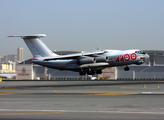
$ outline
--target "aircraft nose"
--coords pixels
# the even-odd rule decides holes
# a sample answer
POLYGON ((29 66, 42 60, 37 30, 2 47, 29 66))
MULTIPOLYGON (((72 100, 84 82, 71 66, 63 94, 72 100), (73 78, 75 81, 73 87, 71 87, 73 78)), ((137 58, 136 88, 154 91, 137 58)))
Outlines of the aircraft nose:
POLYGON ((145 59, 148 60, 149 59, 149 55, 147 54, 145 54, 145 59))

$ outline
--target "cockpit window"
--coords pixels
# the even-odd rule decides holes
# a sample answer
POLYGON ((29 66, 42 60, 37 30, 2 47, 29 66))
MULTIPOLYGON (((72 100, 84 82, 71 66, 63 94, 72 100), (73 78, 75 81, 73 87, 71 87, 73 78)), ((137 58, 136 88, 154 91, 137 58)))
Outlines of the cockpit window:
POLYGON ((104 53, 106 53, 113 52, 111 50, 105 50, 104 53))
POLYGON ((142 51, 135 51, 135 53, 146 54, 142 51))
POLYGON ((135 53, 139 53, 139 51, 135 51, 135 53))

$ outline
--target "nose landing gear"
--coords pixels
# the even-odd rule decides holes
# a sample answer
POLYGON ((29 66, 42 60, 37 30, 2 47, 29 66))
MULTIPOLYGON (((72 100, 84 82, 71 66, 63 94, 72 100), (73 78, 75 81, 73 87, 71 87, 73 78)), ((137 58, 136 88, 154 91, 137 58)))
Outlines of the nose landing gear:
POLYGON ((94 75, 96 73, 93 71, 88 71, 87 74, 90 75, 94 75))
POLYGON ((127 65, 124 69, 124 71, 129 71, 130 69, 127 65))

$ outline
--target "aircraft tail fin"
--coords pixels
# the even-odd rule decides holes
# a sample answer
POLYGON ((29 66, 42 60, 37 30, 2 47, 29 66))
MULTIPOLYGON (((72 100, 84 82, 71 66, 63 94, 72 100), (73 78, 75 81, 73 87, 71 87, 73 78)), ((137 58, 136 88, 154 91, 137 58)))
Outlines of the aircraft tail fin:
POLYGON ((58 55, 54 53, 44 44, 40 38, 43 37, 47 36, 44 34, 34 34, 36 35, 32 35, 18 36, 7 36, 10 37, 21 37, 25 42, 28 47, 33 55, 33 58, 44 57, 53 57, 58 56, 58 55))

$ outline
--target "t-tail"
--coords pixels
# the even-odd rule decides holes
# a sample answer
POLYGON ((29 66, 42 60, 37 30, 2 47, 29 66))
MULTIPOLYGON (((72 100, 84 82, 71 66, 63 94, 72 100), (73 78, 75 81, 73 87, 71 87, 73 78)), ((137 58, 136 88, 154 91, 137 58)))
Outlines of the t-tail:
POLYGON ((21 37, 25 42, 28 47, 33 55, 33 58, 48 57, 53 57, 58 56, 58 55, 54 53, 44 44, 40 38, 43 37, 47 36, 44 34, 33 34, 35 35, 31 35, 15 36, 7 36, 10 37, 21 37))

